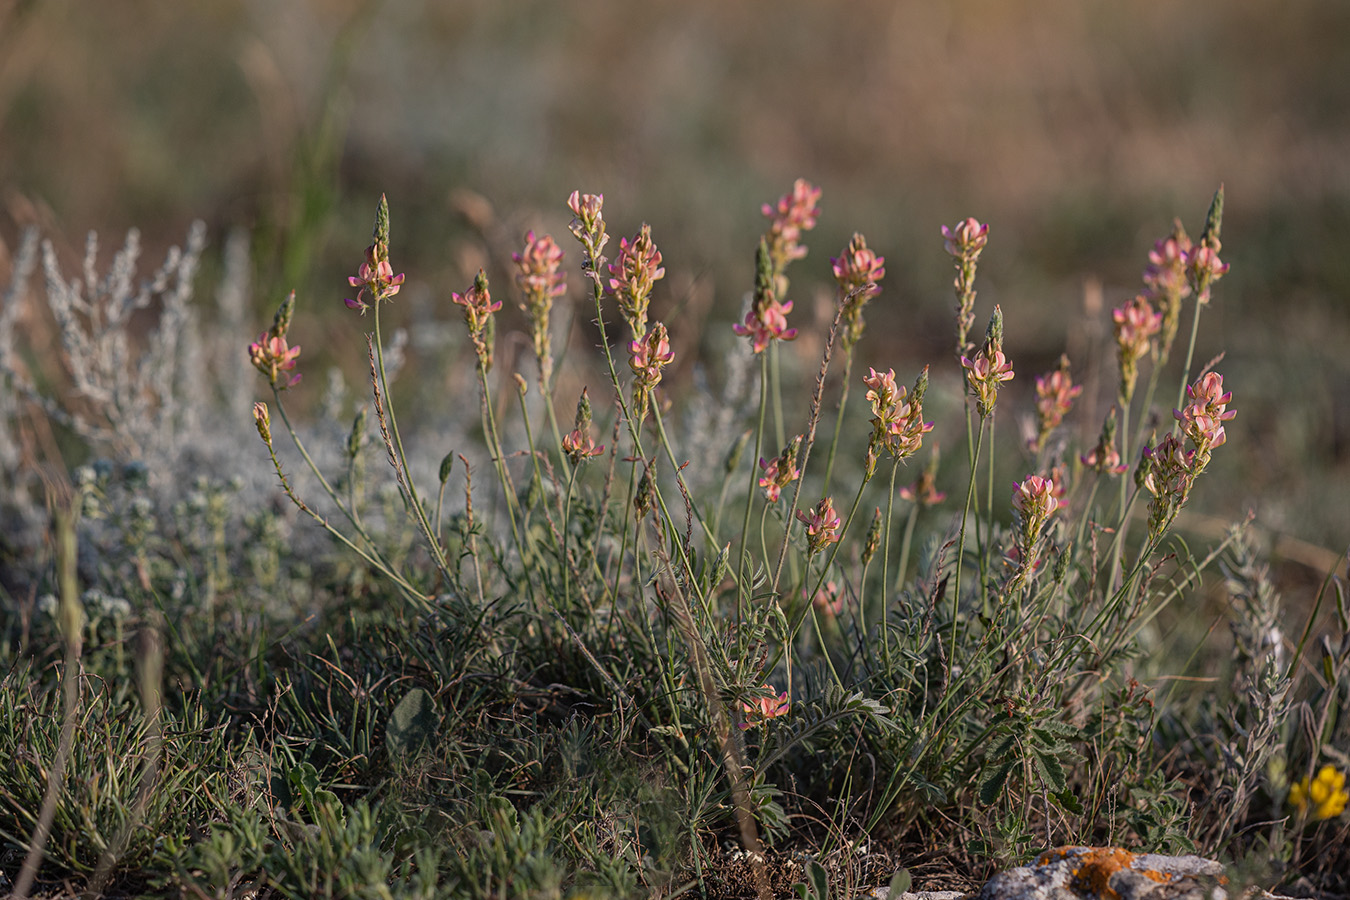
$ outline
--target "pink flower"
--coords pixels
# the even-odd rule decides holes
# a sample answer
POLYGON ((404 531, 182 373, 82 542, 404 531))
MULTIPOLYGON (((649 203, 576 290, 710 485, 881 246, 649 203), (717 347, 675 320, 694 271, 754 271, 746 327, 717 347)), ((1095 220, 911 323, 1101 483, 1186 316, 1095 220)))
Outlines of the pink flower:
POLYGON ((1171 523, 1186 501, 1197 472, 1197 450, 1186 450, 1179 439, 1171 434, 1163 437, 1156 447, 1145 447, 1143 451, 1146 466, 1143 484, 1152 496, 1149 505, 1149 539, 1156 540, 1171 523))
POLYGON ((959 223, 953 228, 942 226, 941 231, 946 252, 955 257, 971 261, 978 257, 988 240, 989 225, 979 223, 975 218, 971 217, 959 223))
POLYGON ((390 299, 398 293, 405 278, 404 274, 395 275, 387 258, 387 248, 383 248, 377 243, 367 248, 365 260, 359 268, 357 275, 348 277, 349 286, 359 288, 358 296, 354 299, 345 299, 344 303, 351 309, 358 310, 364 315, 366 310, 384 300, 390 299))
POLYGON ((491 348, 488 344, 488 327, 493 313, 501 309, 502 301, 493 301, 490 294, 486 274, 480 269, 473 284, 464 294, 452 293, 452 302, 464 308, 464 317, 477 353, 480 368, 485 372, 491 367, 491 348))
POLYGON ((750 702, 743 702, 742 706, 748 720, 739 726, 744 730, 759 721, 766 721, 787 714, 790 707, 789 695, 785 692, 773 695, 774 688, 766 682, 761 689, 769 692, 772 696, 761 696, 750 702))
POLYGON ((1062 356, 1058 370, 1036 377, 1037 408, 1038 428, 1034 445, 1037 450, 1042 449, 1050 433, 1062 423, 1063 418, 1071 408, 1074 399, 1082 393, 1082 385, 1073 385, 1069 369, 1069 362, 1067 356, 1062 356))
POLYGON ((792 341, 797 336, 798 330, 787 326, 786 314, 792 311, 793 304, 791 300, 781 304, 776 300, 771 300, 759 309, 753 309, 746 314, 744 324, 733 324, 733 330, 737 335, 750 337, 754 353, 758 354, 764 351, 772 340, 792 341))
POLYGON ((1031 475, 1019 483, 1015 483, 1012 505, 1022 516, 1044 520, 1058 508, 1058 502, 1055 497, 1055 486, 1053 480, 1037 475, 1031 475))
POLYGON ((1173 234, 1156 242, 1148 255, 1148 262, 1143 275, 1143 280, 1155 296, 1174 296, 1180 298, 1189 294, 1191 289, 1186 279, 1187 260, 1193 245, 1178 225, 1173 234))
POLYGON ((604 445, 597 446, 592 438, 577 428, 562 437, 563 451, 575 465, 586 459, 600 455, 604 450, 604 445))
POLYGON ((1236 412, 1226 408, 1232 396, 1231 392, 1224 392, 1222 376, 1210 371, 1186 389, 1192 402, 1183 410, 1174 410, 1174 418, 1180 423, 1183 431, 1193 443, 1199 455, 1199 468, 1203 468, 1212 449, 1221 445, 1227 440, 1222 423, 1235 417, 1236 412))
POLYGON ((865 296, 869 299, 881 290, 874 283, 879 281, 885 276, 884 259, 868 248, 864 235, 855 233, 844 251, 839 257, 831 258, 832 272, 843 296, 855 290, 872 284, 873 286, 865 296))
POLYGON ((650 388, 659 383, 661 378, 661 369, 674 359, 674 355, 669 343, 667 330, 663 323, 657 322, 651 331, 640 339, 631 341, 629 345, 630 359, 630 367, 635 373, 636 381, 650 388))
POLYGON ((1093 469, 1102 474, 1116 475, 1124 472, 1129 467, 1121 462, 1120 453, 1112 446, 1099 443, 1086 454, 1080 456, 1080 461, 1085 467, 1093 469))
POLYGON ((545 304, 566 293, 565 274, 559 270, 565 254, 548 234, 536 239, 534 231, 528 231, 525 237, 526 244, 522 252, 511 254, 517 269, 516 279, 530 306, 545 304))
POLYGON ((795 181, 791 192, 780 198, 776 206, 765 203, 762 207, 762 214, 772 219, 767 238, 771 256, 779 275, 790 261, 804 257, 808 251, 800 243, 802 233, 815 227, 819 212, 817 207, 822 191, 800 177, 795 181))
POLYGON ((603 205, 603 195, 581 194, 579 190, 574 190, 568 198, 568 207, 573 213, 582 229, 588 233, 596 230, 596 226, 603 223, 602 211, 603 205))
POLYGON ((827 497, 820 501, 810 514, 802 510, 796 511, 796 517, 806 525, 809 552, 814 553, 828 545, 836 542, 840 539, 839 530, 842 521, 833 507, 831 498, 827 497))
POLYGON ((973 393, 976 397, 979 410, 982 416, 987 416, 995 407, 999 384, 1012 379, 1014 375, 1012 365, 1001 350, 991 350, 987 347, 978 351, 974 359, 962 356, 961 364, 967 371, 967 379, 973 393))
POLYGON ((876 453, 884 448, 896 459, 903 459, 913 455, 921 446, 922 436, 932 430, 934 423, 922 421, 922 401, 927 388, 928 370, 926 366, 916 381, 912 393, 896 385, 893 369, 881 374, 871 367, 863 380, 869 389, 865 397, 871 402, 873 413, 873 435, 868 452, 868 473, 874 469, 876 453))
POLYGON ((1218 248, 1202 242, 1187 254, 1187 271, 1190 282, 1196 293, 1199 304, 1209 303, 1211 285, 1229 271, 1230 266, 1221 261, 1218 254, 1218 248))
POLYGON ((652 240, 650 226, 644 224, 632 242, 622 238, 617 260, 607 268, 610 274, 609 290, 616 298, 621 310, 635 337, 645 334, 647 311, 654 283, 664 277, 665 271, 660 265, 662 258, 652 240))
POLYGON ((1149 351, 1153 336, 1159 333, 1163 323, 1163 314, 1154 310, 1148 298, 1142 294, 1123 306, 1112 311, 1121 378, 1121 396, 1127 401, 1131 400, 1138 372, 1138 363, 1149 351))
POLYGON ((250 362, 268 378, 271 386, 277 390, 284 390, 300 382, 302 376, 298 373, 288 377, 283 374, 295 369, 301 350, 300 346, 289 347, 285 337, 264 331, 249 347, 250 362))
POLYGON ((608 240, 602 213, 603 203, 603 195, 582 194, 574 190, 568 199, 568 205, 575 216, 569 224, 569 230, 583 246, 585 253, 583 272, 595 281, 598 287, 602 285, 599 269, 603 259, 600 254, 608 240))
POLYGON ((923 508, 928 508, 938 505, 946 498, 947 494, 936 489, 935 473, 925 470, 913 484, 899 488, 899 493, 901 497, 923 508))
POLYGON ((770 460, 760 459, 759 464, 764 473, 758 483, 765 493, 766 498, 771 502, 778 502, 782 489, 801 476, 801 472, 795 463, 803 437, 799 435, 784 449, 781 455, 770 460))

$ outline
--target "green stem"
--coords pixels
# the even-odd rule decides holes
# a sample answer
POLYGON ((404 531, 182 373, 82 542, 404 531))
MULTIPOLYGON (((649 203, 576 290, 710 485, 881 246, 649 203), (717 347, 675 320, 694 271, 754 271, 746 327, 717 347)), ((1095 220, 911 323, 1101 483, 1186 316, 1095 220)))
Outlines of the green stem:
POLYGON ((948 667, 951 667, 951 655, 954 655, 956 646, 962 575, 964 564, 964 550, 967 525, 974 494, 977 477, 977 463, 983 440, 984 428, 984 417, 981 417, 975 441, 971 464, 971 472, 964 506, 955 565, 955 582, 952 605, 952 620, 948 667))
POLYGON ((737 624, 741 621, 745 599, 745 588, 748 582, 744 575, 744 568, 748 555, 749 526, 752 507, 758 484, 757 471, 758 461, 763 452, 763 435, 765 424, 768 396, 768 361, 761 353, 760 380, 760 397, 758 421, 756 431, 755 449, 750 466, 750 478, 743 516, 740 553, 738 554, 737 624))
MULTIPOLYGON (((889 560, 891 540, 891 528, 896 479, 900 461, 897 457, 893 462, 892 469, 890 474, 885 521, 882 540, 883 556, 883 567, 882 572, 880 606, 881 613, 880 618, 884 620, 884 611, 888 603, 889 581, 889 560)), ((866 604, 866 596, 860 597, 860 612, 863 616, 863 634, 867 634, 865 614, 866 604)))
POLYGON ((827 460, 827 465, 825 473, 823 493, 828 495, 830 491, 831 478, 845 414, 846 405, 850 394, 850 378, 853 355, 851 348, 845 354, 842 391, 838 407, 837 417, 827 460))

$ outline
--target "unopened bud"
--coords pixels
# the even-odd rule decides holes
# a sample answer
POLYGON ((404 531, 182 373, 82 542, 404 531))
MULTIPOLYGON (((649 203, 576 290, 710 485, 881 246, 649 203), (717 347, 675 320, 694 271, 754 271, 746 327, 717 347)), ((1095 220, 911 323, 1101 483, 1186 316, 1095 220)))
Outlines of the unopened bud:
POLYGON ((880 544, 882 529, 882 519, 880 507, 875 507, 874 516, 866 536, 861 556, 861 560, 864 566, 868 565, 878 549, 880 544))
POLYGON ((364 405, 354 418, 347 442, 346 451, 349 459, 355 459, 359 454, 363 438, 366 430, 367 414, 368 410, 364 405))
POLYGON ((455 454, 453 450, 445 455, 440 464, 438 474, 439 482, 442 486, 447 482, 451 473, 453 461, 455 454))
POLYGON ((255 402, 253 409, 253 413, 255 421, 255 425, 261 438, 270 446, 271 445, 270 422, 270 412, 267 404, 261 402, 255 402))
POLYGON ((295 303, 295 292, 293 289, 284 299, 274 315, 274 321, 269 333, 272 337, 285 337, 290 326, 295 303))

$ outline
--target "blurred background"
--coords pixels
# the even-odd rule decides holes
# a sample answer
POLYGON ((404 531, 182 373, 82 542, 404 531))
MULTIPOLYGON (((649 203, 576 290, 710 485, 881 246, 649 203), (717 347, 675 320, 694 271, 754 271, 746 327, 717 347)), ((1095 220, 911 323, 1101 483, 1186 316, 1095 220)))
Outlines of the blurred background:
MULTIPOLYGON (((551 230, 568 253, 574 298, 579 292, 564 200, 574 188, 603 194, 613 240, 650 221, 669 274, 655 296, 656 315, 688 314, 711 357, 724 350, 752 277, 753 247, 765 224, 758 209, 803 176, 823 188, 822 218, 792 276, 799 326, 829 320, 829 263, 856 229, 886 258, 885 293, 871 305, 860 365, 893 366, 907 383, 925 362, 954 385, 951 265, 938 230, 969 215, 991 223, 991 241, 980 265, 978 331, 996 302, 1002 305, 1023 410, 1034 378, 1070 348, 1077 380, 1101 377, 1099 403, 1072 418, 1090 444, 1113 389, 1108 311, 1137 292, 1147 251, 1178 215, 1196 236, 1215 187, 1226 185, 1223 258, 1233 266, 1202 319, 1197 368, 1217 354, 1238 414, 1192 509, 1228 520, 1252 507, 1281 555, 1328 567, 1350 537, 1350 5, 1338 0, 951 0, 557 2, 553 0, 200 0, 196 2, 0 0, 0 237, 11 249, 22 226, 36 222, 75 261, 86 230, 99 229, 110 249, 128 226, 141 228, 151 265, 201 217, 216 259, 231 229, 248 230, 256 269, 253 300, 260 331, 285 289, 300 290, 296 329, 309 359, 354 354, 360 329, 342 303, 382 191, 393 209, 394 265, 410 277, 393 315, 457 322, 448 291, 464 289, 477 266, 517 247, 526 228, 551 230)), ((820 340, 798 341, 802 372, 814 372, 820 340)), ((572 343, 582 346, 583 309, 572 343)))

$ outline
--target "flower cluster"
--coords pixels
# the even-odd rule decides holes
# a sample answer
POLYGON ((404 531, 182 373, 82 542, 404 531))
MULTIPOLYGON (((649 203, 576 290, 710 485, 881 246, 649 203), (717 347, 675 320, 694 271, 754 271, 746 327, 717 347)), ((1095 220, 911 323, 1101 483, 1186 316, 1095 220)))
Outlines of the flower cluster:
POLYGON ((389 213, 387 199, 382 194, 377 214, 372 243, 366 250, 365 260, 359 268, 357 275, 348 277, 349 286, 360 289, 356 297, 343 300, 346 306, 365 314, 366 310, 392 297, 398 293, 405 278, 404 274, 394 275, 389 259, 389 213))
POLYGON ((1187 499, 1196 474, 1196 450, 1187 450, 1175 435, 1167 434, 1155 447, 1145 446, 1143 453, 1145 463, 1142 470, 1143 486, 1152 494, 1149 505, 1149 539, 1154 542, 1171 524, 1187 499))
POLYGON ((1055 371, 1036 377, 1035 381, 1037 398, 1037 435, 1032 446, 1038 451, 1042 450, 1051 432, 1061 424, 1064 417, 1072 407, 1073 400, 1082 393, 1082 386, 1073 384, 1069 369, 1069 361, 1067 356, 1061 356, 1059 366, 1055 371))
POLYGON ((893 369, 882 374, 871 368, 863 380, 869 389, 865 396, 871 404, 873 431, 868 447, 866 461, 866 478, 874 473, 879 452, 884 449, 896 460, 908 458, 918 451, 922 442, 922 436, 932 430, 934 423, 922 421, 922 405, 928 382, 928 367, 918 376, 911 392, 896 384, 893 369))
POLYGON ((298 345, 289 347, 286 336, 290 323, 295 301, 295 292, 291 291, 275 313, 273 327, 259 335, 258 339, 250 344, 248 350, 251 364, 267 377, 271 387, 278 391, 287 389, 300 382, 302 376, 298 373, 291 374, 295 368, 302 348, 298 345))
POLYGON ((562 448, 574 466, 590 458, 600 455, 604 449, 604 445, 596 445, 590 434, 592 425, 592 409, 589 401, 587 388, 583 389, 577 405, 574 430, 562 438, 562 448))
POLYGON ((840 342, 846 352, 850 351, 862 337, 864 326, 862 315, 863 306, 880 293, 879 281, 885 276, 884 259, 868 248, 864 235, 855 233, 843 253, 838 257, 831 259, 832 270, 839 289, 839 301, 843 306, 843 329, 840 342))
POLYGON ((1150 350, 1153 338, 1161 330, 1163 315, 1155 310, 1146 295, 1138 295, 1123 307, 1114 309, 1112 313, 1120 373, 1120 396, 1125 405, 1131 401, 1138 373, 1138 363, 1150 350))
POLYGON ((789 694, 785 692, 775 694, 772 685, 765 683, 762 689, 770 694, 756 698, 753 702, 742 702, 742 708, 748 720, 740 725, 742 730, 749 728, 751 725, 787 714, 790 708, 789 694))
POLYGON ((669 342, 666 326, 658 321, 650 331, 629 343, 629 364, 635 375, 633 387, 637 421, 644 419, 649 406, 650 392, 661 382, 661 370, 675 358, 669 342))
POLYGON ((957 273, 954 284, 958 302, 957 311, 958 331, 957 356, 965 356, 971 348, 968 342, 969 331, 974 326, 974 306, 976 293, 973 287, 979 256, 987 243, 989 226, 981 223, 972 217, 960 222, 954 228, 941 227, 945 251, 957 259, 957 273))
POLYGON ((551 381, 553 362, 551 352, 550 327, 550 313, 554 299, 566 293, 565 275, 560 268, 564 255, 551 236, 536 237, 532 230, 525 235, 525 246, 522 252, 511 254, 516 268, 516 281, 522 292, 523 301, 522 308, 530 320, 535 354, 540 368, 541 382, 547 386, 551 381))
POLYGON ((756 261, 756 286, 750 310, 746 314, 743 324, 733 324, 733 331, 739 336, 750 337, 755 354, 762 353, 773 340, 793 341, 799 330, 788 327, 786 317, 793 307, 792 301, 780 302, 773 265, 767 240, 761 239, 758 247, 756 261))
POLYGON ((1117 409, 1113 406, 1106 419, 1097 444, 1086 454, 1080 456, 1080 460, 1083 465, 1096 471, 1100 474, 1119 475, 1129 467, 1122 463, 1120 454, 1115 448, 1115 440, 1117 425, 1117 409))
POLYGON ((1040 538, 1046 524, 1059 505, 1056 486, 1054 480, 1038 475, 1031 475, 1015 485, 1011 503, 1018 516, 1015 544, 1018 567, 1013 579, 1013 585, 1019 585, 1036 565, 1040 538))
POLYGON ((1182 410, 1173 410, 1174 418, 1181 424, 1181 429, 1191 441, 1197 453, 1197 473, 1207 464, 1212 449, 1223 444, 1227 438, 1222 423, 1235 417, 1236 411, 1226 409, 1233 393, 1224 391, 1222 375, 1210 371, 1186 389, 1191 402, 1182 410))
POLYGON ((840 538, 841 519, 833 507, 832 498, 826 497, 820 501, 810 513, 799 509, 795 516, 807 526, 808 551, 813 554, 830 544, 838 542, 840 538))
POLYGON ((602 288, 603 284, 599 271, 605 259, 601 254, 608 240, 602 212, 603 206, 603 195, 582 194, 578 191, 574 190, 568 199, 568 207, 575 214, 568 228, 583 246, 585 257, 583 261, 583 270, 586 275, 594 280, 598 288, 602 288))
POLYGON ((647 312, 653 287, 656 281, 664 278, 665 270, 660 265, 662 258, 652 239, 650 226, 644 224, 631 242, 621 238, 619 254, 614 263, 607 267, 611 277, 608 284, 610 292, 614 295, 635 339, 641 339, 646 333, 647 312))
POLYGON ((1340 816, 1345 810, 1350 802, 1350 793, 1346 789, 1346 774, 1329 765, 1324 765, 1313 779, 1305 777, 1290 787, 1288 802, 1302 814, 1308 813, 1311 806, 1311 817, 1316 820, 1330 819, 1340 816))
POLYGON ((1002 351, 1003 322, 1000 306, 995 306, 983 347, 972 358, 962 355, 960 362, 967 371, 967 380, 970 391, 976 398, 978 411, 982 418, 991 414, 995 408, 999 385, 1013 378, 1014 374, 1011 364, 1002 351))
POLYGON ((917 505, 921 508, 931 508, 941 503, 946 498, 947 494, 936 489, 936 478, 939 459, 939 452, 935 444, 928 463, 915 482, 907 486, 902 487, 899 491, 900 497, 917 505))
POLYGON ((488 280, 484 271, 480 269, 471 287, 462 294, 452 292, 452 301, 464 308, 464 317, 469 329, 470 335, 475 347, 480 374, 486 374, 492 367, 492 347, 493 321, 492 314, 502 307, 501 301, 492 301, 488 286, 488 280))
POLYGON ((1162 314, 1160 361, 1166 363, 1177 333, 1183 299, 1192 292, 1187 277, 1188 257, 1192 250, 1192 243, 1178 219, 1171 233, 1167 238, 1157 241, 1148 256, 1148 262, 1143 275, 1143 280, 1148 289, 1148 293, 1162 314))
POLYGON ((804 436, 798 435, 784 449, 781 455, 770 460, 760 458, 759 465, 763 473, 758 483, 769 502, 777 502, 780 498, 782 489, 800 477, 801 472, 796 463, 804 436))
POLYGON ((775 206, 767 203, 762 206, 762 214, 772 220, 766 238, 776 274, 780 276, 791 261, 804 257, 808 251, 801 243, 802 233, 815 227, 819 213, 817 205, 821 195, 821 189, 812 185, 804 179, 799 178, 794 183, 791 192, 781 197, 775 206))

